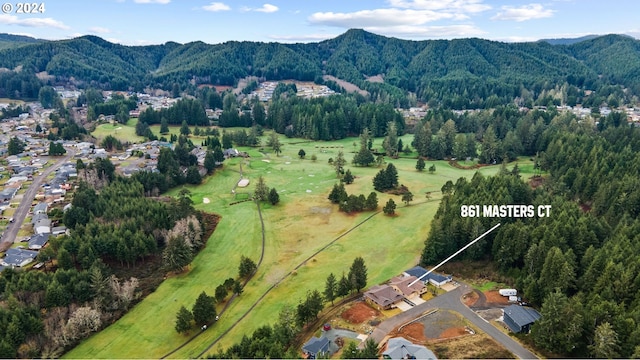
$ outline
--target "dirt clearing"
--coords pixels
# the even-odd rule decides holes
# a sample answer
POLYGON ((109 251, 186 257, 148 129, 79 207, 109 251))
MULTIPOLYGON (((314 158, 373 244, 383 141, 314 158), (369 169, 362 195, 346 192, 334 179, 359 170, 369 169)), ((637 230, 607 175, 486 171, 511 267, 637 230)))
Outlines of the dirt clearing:
POLYGON ((402 330, 393 336, 401 336, 405 338, 410 341, 417 343, 424 343, 428 340, 425 335, 425 326, 421 323, 412 323, 402 328, 402 330))
POLYGON ((363 301, 358 301, 352 306, 341 314, 341 317, 347 321, 352 324, 359 324, 369 320, 373 320, 380 316, 381 316, 380 312, 372 308, 363 301))
POLYGON ((510 304, 508 300, 508 297, 500 295, 498 291, 492 290, 493 291, 488 291, 484 292, 485 295, 487 299, 487 304, 507 305, 510 304))

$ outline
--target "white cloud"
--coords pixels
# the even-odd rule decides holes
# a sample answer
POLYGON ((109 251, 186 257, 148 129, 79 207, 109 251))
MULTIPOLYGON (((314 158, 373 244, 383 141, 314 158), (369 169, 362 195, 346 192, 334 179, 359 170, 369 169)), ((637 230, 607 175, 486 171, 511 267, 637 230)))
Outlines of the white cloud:
POLYGON ((271 4, 265 3, 262 7, 258 8, 251 8, 246 6, 242 6, 239 10, 242 12, 246 12, 253 11, 259 12, 270 13, 276 12, 280 9, 276 6, 271 4))
POLYGON ((321 34, 290 35, 269 35, 269 38, 281 42, 307 42, 320 41, 337 37, 340 34, 321 34))
POLYGON ((111 33, 111 30, 107 28, 94 26, 96 27, 90 27, 88 30, 93 33, 104 34, 111 33))
POLYGON ((276 12, 280 9, 276 6, 271 4, 266 3, 260 8, 255 9, 253 10, 259 12, 270 13, 276 12))
POLYGON ((48 27, 60 29, 69 29, 69 27, 63 23, 52 18, 24 18, 6 14, 0 14, 0 24, 13 25, 23 26, 28 27, 48 27))
POLYGON ((219 2, 213 2, 208 5, 202 7, 204 10, 212 12, 227 11, 231 9, 229 6, 223 3, 219 2))
POLYGON ((142 4, 166 4, 170 3, 171 0, 134 0, 135 3, 142 4))
POLYGON ((491 18, 493 20, 508 20, 521 22, 534 19, 547 18, 553 16, 554 11, 549 9, 545 9, 542 4, 535 3, 533 4, 524 5, 520 7, 506 6, 502 6, 501 11, 491 18))
POLYGON ((452 11, 466 13, 477 13, 491 9, 491 6, 483 3, 483 0, 389 0, 387 1, 392 7, 424 10, 443 11, 452 11))
POLYGON ((324 25, 348 28, 361 28, 374 26, 377 27, 410 25, 419 25, 443 19, 456 20, 462 20, 468 18, 465 14, 455 14, 443 12, 437 12, 429 10, 393 9, 375 9, 373 10, 364 10, 348 13, 319 12, 311 15, 308 19, 310 23, 318 25, 324 25))

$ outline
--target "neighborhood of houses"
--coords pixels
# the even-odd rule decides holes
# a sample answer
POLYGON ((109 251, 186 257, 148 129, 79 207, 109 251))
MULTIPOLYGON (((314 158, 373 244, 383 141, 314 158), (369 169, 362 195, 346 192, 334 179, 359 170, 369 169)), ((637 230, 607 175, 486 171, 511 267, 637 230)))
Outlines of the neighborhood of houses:
MULTIPOLYGON (((363 299, 370 307, 382 311, 394 309, 405 311, 425 302, 423 295, 428 292, 428 285, 433 285, 432 289, 436 288, 446 291, 452 291, 458 287, 459 283, 453 280, 452 276, 431 272, 420 266, 416 266, 382 284, 370 287, 363 295, 363 299)), ((302 352, 307 359, 325 358, 334 354, 339 350, 344 338, 356 339, 362 345, 370 334, 359 334, 355 332, 342 329, 335 329, 329 324, 324 324, 321 336, 314 336, 302 346, 302 352)), ((521 305, 516 289, 500 289, 499 294, 509 299, 510 304, 502 309, 501 324, 514 333, 528 333, 532 324, 542 316, 535 309, 521 305)), ((383 359, 437 359, 433 351, 423 345, 399 336, 386 339, 381 348, 383 359)))
MULTIPOLYGON (((296 82, 297 96, 305 98, 323 97, 335 94, 335 92, 326 86, 307 82, 296 82)), ((265 102, 270 101, 278 82, 261 82, 258 88, 249 95, 249 97, 257 97, 260 101, 265 102)))

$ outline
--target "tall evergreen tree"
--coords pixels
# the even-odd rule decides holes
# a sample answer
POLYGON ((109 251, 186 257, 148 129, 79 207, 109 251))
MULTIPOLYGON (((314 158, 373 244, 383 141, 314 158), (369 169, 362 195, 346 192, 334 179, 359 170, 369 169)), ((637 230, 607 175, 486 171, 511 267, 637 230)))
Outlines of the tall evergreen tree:
POLYGON ((337 295, 338 286, 337 281, 333 273, 330 273, 326 280, 324 292, 324 298, 326 301, 330 301, 333 305, 335 299, 337 295))
POLYGON ((203 291, 198 297, 195 302, 193 306, 192 312, 194 321, 198 325, 204 325, 214 320, 217 315, 215 305, 215 298, 206 294, 207 293, 203 291))
POLYGON ((367 279, 367 268, 364 261, 363 257, 356 257, 351 265, 348 277, 352 284, 352 288, 354 288, 358 293, 362 289, 366 287, 367 279))
POLYGON ((397 157, 398 151, 398 132, 397 128, 396 123, 392 121, 387 124, 387 134, 383 142, 383 146, 386 152, 387 156, 394 158, 397 157))
POLYGON ((193 319, 192 313, 183 306, 182 306, 176 315, 176 323, 175 328, 178 333, 183 333, 188 331, 191 327, 191 322, 193 319))

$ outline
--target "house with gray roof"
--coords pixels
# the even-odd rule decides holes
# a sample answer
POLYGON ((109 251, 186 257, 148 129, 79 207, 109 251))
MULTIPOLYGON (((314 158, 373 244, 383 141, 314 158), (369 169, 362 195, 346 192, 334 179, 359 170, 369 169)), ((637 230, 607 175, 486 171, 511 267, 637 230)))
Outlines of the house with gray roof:
POLYGON ((50 235, 51 234, 45 233, 41 234, 32 235, 28 242, 28 248, 31 250, 38 250, 42 248, 48 242, 50 235))
POLYGON ((1 261, 1 265, 8 267, 20 267, 25 266, 30 263, 34 260, 38 253, 37 251, 26 250, 22 249, 15 248, 11 248, 6 251, 5 256, 1 261))
POLYGON ((443 275, 438 273, 432 272, 425 276, 424 276, 428 271, 424 268, 420 266, 416 266, 404 272, 405 276, 414 276, 422 281, 426 284, 428 282, 432 284, 437 287, 439 287, 451 281, 452 281, 452 276, 448 275, 443 275))
POLYGON ((315 359, 319 356, 323 356, 328 355, 329 352, 330 340, 323 336, 319 338, 313 336, 308 342, 303 345, 302 350, 307 356, 308 359, 315 359))
POLYGON ((10 201, 14 197, 18 190, 17 188, 12 188, 6 187, 1 191, 0 192, 0 201, 10 201))
POLYGON ((424 346, 414 344, 402 337, 388 339, 387 348, 383 353, 383 359, 437 359, 433 352, 424 346))
POLYGON ((44 219, 48 219, 48 215, 45 213, 37 213, 39 214, 34 214, 34 216, 32 218, 31 223, 35 225, 38 221, 44 219))
POLYGON ((513 304, 503 309, 503 320, 510 330, 517 334, 521 332, 528 333, 530 330, 530 326, 541 317, 541 313, 532 308, 513 304))
POLYGON ((46 214, 48 209, 48 204, 45 202, 40 202, 34 206, 33 213, 34 215, 39 214, 46 214))
POLYGON ((34 230, 35 234, 50 234, 51 232, 51 220, 47 218, 46 219, 42 219, 37 221, 34 225, 34 230))

